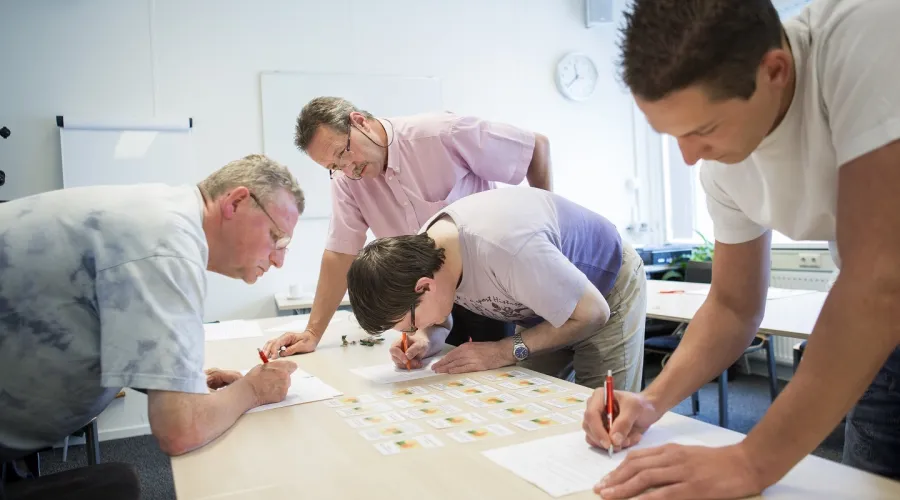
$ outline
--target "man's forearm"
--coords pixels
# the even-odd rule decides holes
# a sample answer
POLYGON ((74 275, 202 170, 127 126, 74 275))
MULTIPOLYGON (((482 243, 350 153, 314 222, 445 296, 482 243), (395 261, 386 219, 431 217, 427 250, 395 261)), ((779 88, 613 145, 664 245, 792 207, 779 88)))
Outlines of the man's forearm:
MULTIPOLYGON (((568 319, 561 327, 557 328, 550 323, 546 321, 521 332, 523 342, 528 348, 531 355, 535 355, 577 342, 590 334, 593 330, 603 325, 598 323, 589 323, 585 321, 574 319, 568 319)), ((510 346, 509 352, 512 353, 512 338, 506 338, 510 346)))
POLYGON ((528 167, 526 178, 531 187, 552 191, 552 182, 551 161, 549 147, 549 141, 546 136, 539 134, 535 134, 535 144, 532 159, 528 167))
POLYGON ((682 339, 660 374, 643 393, 660 412, 667 411, 725 370, 738 359, 752 340, 758 330, 758 323, 743 318, 725 306, 717 304, 711 296, 696 313, 682 339))
POLYGON ((209 394, 197 394, 163 391, 149 391, 148 407, 151 430, 165 453, 171 456, 180 455, 201 447, 218 437, 233 425, 242 414, 256 405, 256 397, 251 385, 242 378, 229 386, 209 394))
POLYGON ((896 328, 900 315, 897 310, 900 294, 895 289, 882 291, 876 286, 862 284, 855 286, 839 278, 826 300, 804 353, 803 361, 795 375, 758 424, 748 435, 743 444, 760 467, 759 474, 766 485, 775 483, 823 440, 858 400, 898 343, 896 328))
POLYGON ((322 260, 318 282, 309 321, 306 329, 321 338, 324 333, 334 314, 337 310, 347 290, 346 275, 355 256, 325 250, 322 260))

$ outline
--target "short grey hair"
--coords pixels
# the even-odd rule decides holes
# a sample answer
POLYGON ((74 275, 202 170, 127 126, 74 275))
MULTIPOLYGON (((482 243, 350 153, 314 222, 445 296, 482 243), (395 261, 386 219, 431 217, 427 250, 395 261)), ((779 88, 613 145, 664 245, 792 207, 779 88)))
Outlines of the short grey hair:
POLYGON ((263 202, 271 202, 278 190, 285 190, 293 195, 299 214, 303 213, 305 206, 305 197, 295 178, 285 166, 262 154, 251 154, 240 159, 230 162, 201 181, 200 186, 213 200, 232 189, 242 186, 247 188, 263 202))
POLYGON ((362 114, 368 119, 374 119, 373 115, 367 111, 358 108, 348 100, 338 97, 323 96, 312 99, 304 106, 299 115, 296 122, 294 142, 296 147, 305 153, 320 126, 327 126, 339 133, 345 134, 349 133, 349 117, 352 112, 358 112, 362 114))

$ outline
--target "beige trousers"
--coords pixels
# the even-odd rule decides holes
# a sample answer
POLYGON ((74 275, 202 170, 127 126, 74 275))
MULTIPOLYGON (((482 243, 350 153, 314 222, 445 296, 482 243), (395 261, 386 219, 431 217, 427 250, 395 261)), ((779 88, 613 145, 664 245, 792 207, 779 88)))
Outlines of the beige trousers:
POLYGON ((644 338, 647 302, 646 278, 642 259, 631 246, 623 242, 623 264, 612 289, 606 298, 611 312, 609 321, 582 340, 549 352, 536 355, 518 364, 520 366, 556 377, 569 363, 573 364, 576 383, 593 389, 603 385, 608 370, 612 370, 616 389, 639 392, 643 367, 644 338))

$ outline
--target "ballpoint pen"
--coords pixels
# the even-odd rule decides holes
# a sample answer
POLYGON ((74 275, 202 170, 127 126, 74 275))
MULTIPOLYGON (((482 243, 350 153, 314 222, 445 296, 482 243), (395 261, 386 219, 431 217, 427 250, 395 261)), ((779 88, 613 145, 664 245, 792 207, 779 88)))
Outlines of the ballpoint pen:
POLYGON ((266 356, 263 351, 259 348, 257 348, 259 356, 263 363, 265 364, 269 362, 268 358, 266 356))
POLYGON ((608 421, 609 422, 610 442, 608 450, 609 456, 612 457, 613 451, 613 446, 611 432, 613 424, 614 392, 614 384, 611 370, 608 370, 608 374, 606 378, 605 386, 606 390, 606 397, 608 421))

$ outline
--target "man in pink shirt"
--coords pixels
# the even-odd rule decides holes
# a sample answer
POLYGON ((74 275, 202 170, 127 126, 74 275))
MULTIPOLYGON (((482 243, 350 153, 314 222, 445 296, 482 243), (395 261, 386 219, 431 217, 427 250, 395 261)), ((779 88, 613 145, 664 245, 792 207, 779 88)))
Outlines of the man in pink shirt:
MULTIPOLYGON (((532 187, 551 190, 549 143, 545 136, 500 123, 449 113, 442 113, 380 119, 339 97, 318 97, 305 105, 297 120, 295 144, 332 176, 332 216, 309 322, 304 333, 289 332, 266 343, 264 350, 271 356, 305 353, 315 349, 347 289, 346 276, 352 262, 365 243, 367 230, 371 229, 377 238, 415 234, 428 219, 454 201, 471 194, 493 189, 496 182, 517 185, 525 178, 532 187)), ((460 309, 454 309, 454 328, 446 342, 456 345, 472 336, 474 340, 496 340, 511 332, 513 326, 460 309)))

